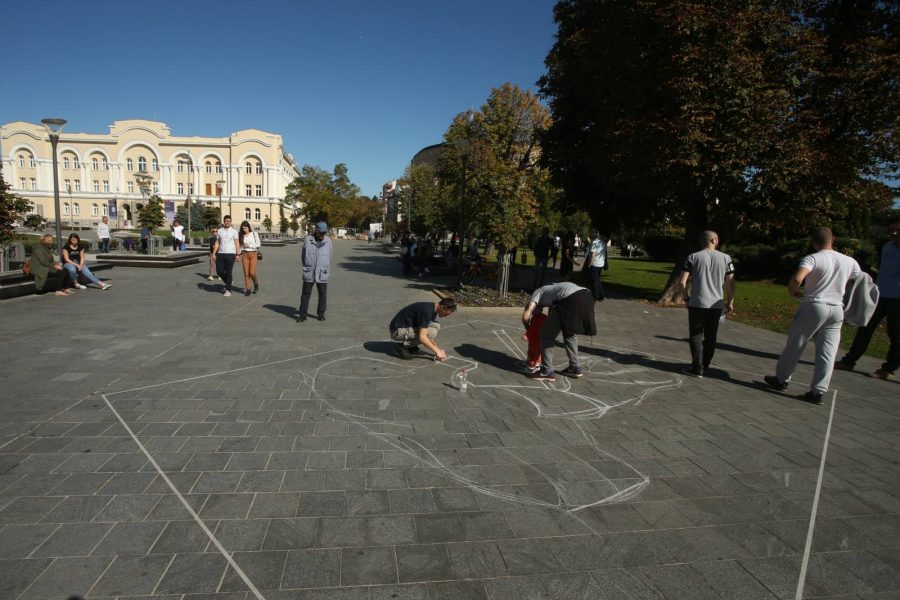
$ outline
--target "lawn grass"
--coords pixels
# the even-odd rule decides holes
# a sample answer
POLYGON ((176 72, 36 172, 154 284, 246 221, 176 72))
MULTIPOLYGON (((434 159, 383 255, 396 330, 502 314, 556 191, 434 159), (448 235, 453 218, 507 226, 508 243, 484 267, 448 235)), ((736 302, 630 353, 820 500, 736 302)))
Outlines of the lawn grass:
MULTIPOLYGON (((751 280, 738 278, 736 287, 735 312, 728 318, 741 323, 782 333, 787 332, 797 306, 797 301, 789 297, 785 285, 769 279, 759 279, 751 280)), ((610 258, 610 268, 602 274, 602 284, 636 299, 654 300, 660 297, 673 267, 672 263, 634 259, 610 258)), ((873 337, 866 354, 883 360, 886 356, 889 343, 884 324, 873 337)), ((841 348, 848 348, 855 335, 856 328, 843 326, 841 338, 841 348)))

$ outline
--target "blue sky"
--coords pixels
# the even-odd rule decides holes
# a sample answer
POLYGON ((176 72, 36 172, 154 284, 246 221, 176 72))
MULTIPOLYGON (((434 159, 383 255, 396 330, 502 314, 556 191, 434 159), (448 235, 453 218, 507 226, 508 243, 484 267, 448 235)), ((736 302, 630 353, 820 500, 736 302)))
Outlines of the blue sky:
POLYGON ((113 119, 150 118, 168 123, 174 135, 223 136, 240 129, 255 128, 283 134, 287 151, 301 164, 314 164, 330 170, 337 162, 347 162, 352 180, 369 196, 380 193, 382 183, 401 175, 415 151, 439 141, 455 113, 481 106, 492 88, 507 81, 533 91, 555 32, 552 16, 553 0, 431 1, 223 1, 195 0, 147 2, 90 0, 73 2, 35 0, 5 3, 3 11, 5 62, 0 74, 0 122, 59 116, 68 120, 67 131, 106 133, 113 119))

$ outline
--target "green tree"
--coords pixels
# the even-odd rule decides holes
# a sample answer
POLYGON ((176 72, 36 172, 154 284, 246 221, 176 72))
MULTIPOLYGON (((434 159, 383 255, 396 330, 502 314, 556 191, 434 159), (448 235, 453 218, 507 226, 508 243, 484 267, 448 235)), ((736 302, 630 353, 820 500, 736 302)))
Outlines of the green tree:
POLYGON ((281 216, 279 223, 279 229, 281 233, 287 233, 290 227, 290 222, 285 216, 281 216))
POLYGON ((28 211, 32 210, 32 204, 28 201, 14 194, 10 191, 11 187, 3 180, 2 170, 0 170, 0 247, 5 247, 15 239, 15 224, 24 218, 28 211))
POLYGON ((262 224, 262 225, 266 230, 267 232, 271 232, 273 224, 271 219, 268 215, 263 219, 262 224))
POLYGON ((138 212, 138 221, 141 225, 149 228, 151 232, 160 227, 165 223, 165 217, 163 205, 161 198, 156 195, 152 195, 147 202, 138 212))
MULTIPOLYGON (((197 231, 205 229, 205 219, 207 207, 198 202, 191 202, 191 226, 192 230, 197 231)), ((176 208, 176 218, 186 227, 188 222, 187 215, 187 207, 182 204, 176 208)))
POLYGON ((45 226, 47 222, 45 218, 37 214, 30 214, 24 219, 23 224, 27 227, 34 230, 40 230, 45 226))
POLYGON ((298 229, 299 231, 300 226, 296 216, 293 216, 290 221, 289 226, 290 230, 291 230, 293 235, 296 236, 298 229))
POLYGON ((221 224, 220 209, 211 202, 207 202, 205 206, 202 215, 201 221, 207 231, 213 227, 217 227, 221 224))
POLYGON ((287 187, 285 201, 290 204, 301 205, 300 211, 307 222, 325 221, 332 225, 346 225, 353 214, 354 199, 359 195, 359 188, 350 181, 347 166, 342 163, 335 166, 331 174, 317 166, 305 165, 301 168, 301 174, 287 187))

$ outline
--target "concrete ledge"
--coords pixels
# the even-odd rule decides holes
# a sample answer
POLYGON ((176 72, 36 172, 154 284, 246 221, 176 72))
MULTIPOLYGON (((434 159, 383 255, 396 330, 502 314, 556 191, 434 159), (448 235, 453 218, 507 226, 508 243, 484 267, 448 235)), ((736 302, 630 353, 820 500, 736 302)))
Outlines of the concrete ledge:
MULTIPOLYGON (((26 276, 21 270, 0 273, 0 300, 7 299, 34 294, 36 292, 34 279, 30 276, 26 276)), ((114 265, 108 262, 104 261, 97 262, 93 261, 85 261, 92 272, 102 271, 111 269, 114 265)))
POLYGON ((148 268, 176 268, 196 264, 203 260, 208 260, 208 251, 199 251, 174 252, 170 254, 150 256, 141 254, 110 254, 104 255, 104 261, 108 262, 121 267, 148 268))

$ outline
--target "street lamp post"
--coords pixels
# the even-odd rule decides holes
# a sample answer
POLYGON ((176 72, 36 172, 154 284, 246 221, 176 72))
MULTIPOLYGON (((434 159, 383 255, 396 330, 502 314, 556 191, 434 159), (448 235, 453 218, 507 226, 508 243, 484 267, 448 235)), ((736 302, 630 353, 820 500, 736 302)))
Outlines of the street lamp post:
POLYGON ((452 141, 456 149, 461 162, 461 185, 458 234, 460 253, 459 259, 457 262, 457 282, 458 286, 462 286, 462 275, 463 267, 462 255, 464 219, 466 188, 466 176, 468 157, 472 149, 472 143, 468 138, 463 138, 452 141))
POLYGON ((221 224, 223 218, 222 205, 222 193, 224 185, 227 182, 223 179, 221 179, 216 182, 217 184, 218 197, 220 214, 219 217, 219 221, 221 224))
MULTIPOLYGON (((150 173, 145 170, 137 171, 134 176, 139 188, 141 195, 145 210, 147 203, 147 197, 150 191, 150 188, 153 177, 150 173)), ((154 255, 154 246, 151 231, 151 237, 148 241, 148 255, 154 255)))
POLYGON ((59 183, 57 151, 57 146, 60 134, 67 122, 66 120, 55 118, 46 118, 41 121, 48 132, 52 147, 52 156, 54 195, 56 219, 56 236, 57 254, 61 257, 62 246, 61 233, 61 215, 60 206, 59 183))
POLYGON ((188 154, 188 182, 186 190, 187 194, 186 204, 187 212, 187 243, 191 244, 191 215, 192 209, 191 192, 191 188, 193 177, 193 164, 191 156, 188 154))

